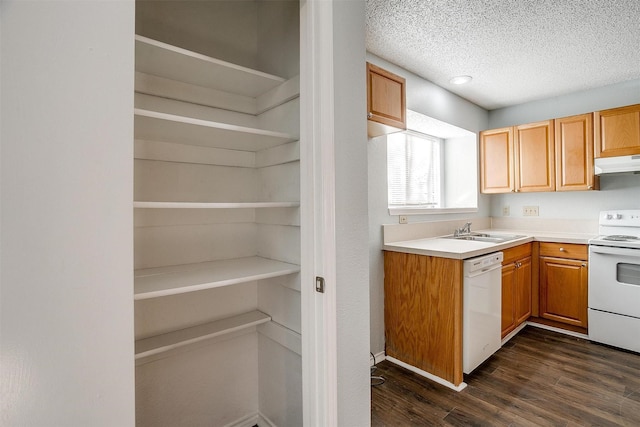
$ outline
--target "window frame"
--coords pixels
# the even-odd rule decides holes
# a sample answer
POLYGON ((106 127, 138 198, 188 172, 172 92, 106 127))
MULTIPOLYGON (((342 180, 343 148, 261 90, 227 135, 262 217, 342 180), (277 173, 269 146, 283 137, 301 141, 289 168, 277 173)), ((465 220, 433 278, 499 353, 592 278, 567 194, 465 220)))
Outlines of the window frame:
MULTIPOLYGON (((479 207, 458 208, 452 207, 428 207, 425 205, 390 205, 389 188, 389 161, 388 146, 386 155, 387 161, 386 167, 387 183, 387 206, 390 215, 411 215, 434 214, 461 213, 479 212, 479 207)), ((437 140, 440 145, 439 149, 440 153, 439 159, 440 163, 440 183, 439 187, 440 199, 440 205, 446 206, 445 177, 444 169, 445 163, 445 149, 444 144, 446 139, 409 129, 393 135, 401 133, 405 135, 411 135, 424 138, 432 141, 433 139, 437 140)), ((390 142, 387 139, 387 144, 390 142)))

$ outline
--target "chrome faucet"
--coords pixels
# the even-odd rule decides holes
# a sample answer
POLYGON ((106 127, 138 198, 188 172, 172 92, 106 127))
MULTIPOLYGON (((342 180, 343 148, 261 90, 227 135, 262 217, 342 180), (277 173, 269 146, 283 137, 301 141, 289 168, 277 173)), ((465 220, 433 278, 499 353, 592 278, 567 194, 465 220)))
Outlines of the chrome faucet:
POLYGON ((470 234, 471 232, 471 222, 467 222, 463 227, 456 229, 455 228, 454 235, 456 237, 463 235, 470 234))

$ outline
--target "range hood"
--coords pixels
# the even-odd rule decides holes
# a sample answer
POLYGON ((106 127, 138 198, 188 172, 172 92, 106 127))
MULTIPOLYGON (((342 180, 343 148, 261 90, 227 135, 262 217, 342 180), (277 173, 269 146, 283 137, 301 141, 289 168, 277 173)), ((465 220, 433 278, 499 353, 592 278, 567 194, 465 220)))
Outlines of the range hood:
POLYGON ((629 156, 609 157, 595 159, 595 175, 618 173, 640 173, 640 155, 633 155, 629 156))

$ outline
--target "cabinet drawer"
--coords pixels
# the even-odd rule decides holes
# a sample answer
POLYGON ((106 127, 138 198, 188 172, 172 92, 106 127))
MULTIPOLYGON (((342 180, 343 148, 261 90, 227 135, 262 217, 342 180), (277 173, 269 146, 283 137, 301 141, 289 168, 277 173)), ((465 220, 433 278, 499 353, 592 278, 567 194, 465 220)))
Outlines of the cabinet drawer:
POLYGON ((502 264, 506 265, 521 259, 532 255, 532 243, 527 243, 525 244, 506 249, 502 251, 504 258, 502 264))
POLYGON ((588 260, 588 246, 581 244, 572 244, 558 243, 540 242, 540 256, 552 257, 568 259, 588 260))

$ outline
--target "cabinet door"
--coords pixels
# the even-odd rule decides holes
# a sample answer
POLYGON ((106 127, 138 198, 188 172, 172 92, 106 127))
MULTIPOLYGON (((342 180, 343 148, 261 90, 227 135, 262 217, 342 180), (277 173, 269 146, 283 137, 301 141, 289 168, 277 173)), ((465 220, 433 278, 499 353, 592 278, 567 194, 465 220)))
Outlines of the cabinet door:
POLYGON ((601 111, 595 113, 595 157, 607 157, 622 156, 640 154, 640 104, 630 106, 601 111))
POLYGON ((516 287, 516 264, 514 263, 503 265, 502 270, 502 305, 501 312, 502 316, 501 329, 502 330, 501 337, 503 338, 508 334, 515 329, 516 325, 515 312, 514 304, 515 300, 514 296, 516 287))
POLYGON ((555 154, 553 124, 553 120, 540 122, 517 126, 514 129, 515 165, 515 192, 524 192, 555 191, 555 154))
POLYGON ((532 279, 532 257, 528 257, 516 262, 516 273, 514 310, 515 324, 517 326, 528 319, 531 315, 532 279))
POLYGON ((490 194, 501 193, 508 193, 514 191, 513 136, 513 128, 504 128, 485 131, 480 133, 480 159, 481 181, 481 192, 490 194))
POLYGON ((367 62, 367 90, 368 132, 371 137, 399 131, 399 130, 406 130, 405 79, 381 68, 367 62))
POLYGON ((588 274, 587 261, 545 257, 540 257, 540 316, 547 319, 585 328, 587 327, 587 280, 588 274))
POLYGON ((555 141, 556 153, 555 157, 556 165, 556 191, 563 191, 588 190, 596 189, 594 168, 593 113, 555 119, 555 141))

